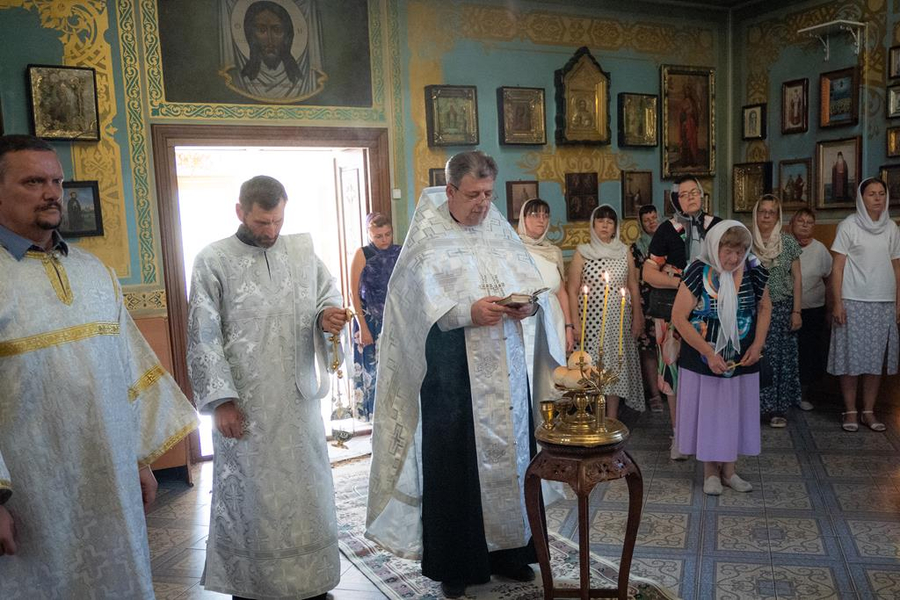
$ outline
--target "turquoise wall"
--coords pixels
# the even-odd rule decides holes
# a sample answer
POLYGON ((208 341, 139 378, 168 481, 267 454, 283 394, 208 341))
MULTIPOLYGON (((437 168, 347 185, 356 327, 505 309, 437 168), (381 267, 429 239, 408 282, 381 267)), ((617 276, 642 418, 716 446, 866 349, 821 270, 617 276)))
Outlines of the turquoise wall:
MULTIPOLYGON (((422 59, 422 50, 408 45, 404 48, 404 102, 421 105, 425 102, 423 84, 472 85, 477 86, 480 148, 498 161, 500 172, 495 190, 498 195, 497 207, 506 215, 506 181, 539 179, 523 165, 534 152, 554 152, 556 114, 554 72, 564 66, 581 44, 553 45, 533 43, 521 35, 509 40, 500 40, 488 35, 479 40, 476 32, 464 37, 455 36, 440 58, 441 77, 424 82, 410 77, 409 64, 422 59), (497 99, 496 90, 502 86, 545 88, 547 146, 512 146, 499 144, 497 99)), ((671 187, 671 180, 664 181, 661 176, 662 120, 660 115, 659 145, 653 148, 618 148, 617 96, 621 91, 660 95, 660 65, 668 64, 712 67, 716 68, 716 166, 715 189, 711 190, 715 204, 726 194, 728 129, 723 126, 727 112, 727 12, 710 10, 701 14, 693 10, 654 6, 636 1, 628 10, 599 9, 574 1, 566 3, 508 2, 486 0, 481 5, 509 8, 520 16, 534 11, 554 12, 570 19, 602 19, 624 24, 641 21, 680 31, 684 28, 697 28, 709 31, 712 45, 701 59, 690 53, 640 52, 629 46, 634 40, 624 40, 620 49, 598 49, 587 43, 594 57, 610 76, 611 84, 609 108, 612 142, 602 150, 629 170, 648 170, 654 173, 653 203, 661 210, 665 191, 671 187)), ((551 206, 551 224, 560 226, 566 222, 564 182, 540 180, 540 194, 551 206)), ((608 203, 621 212, 621 182, 617 180, 600 182, 600 204, 608 203)), ((424 127, 417 123, 420 114, 407 110, 405 127, 407 147, 412 154, 424 127)), ((425 165, 416 164, 408 173, 408 189, 420 190, 427 179, 425 165)), ((447 8, 445 14, 448 36, 457 28, 466 26, 460 11, 447 8)), ((421 25, 412 21, 408 9, 401 9, 401 22, 407 33, 421 25)), ((472 148, 468 146, 446 147, 446 156, 472 148)), ((568 172, 591 171, 574 165, 568 172)), ((443 163, 435 159, 428 167, 442 167, 443 163)), ((416 206, 411 203, 409 209, 410 217, 416 206)))
MULTIPOLYGON (((767 157, 773 164, 773 184, 778 186, 778 163, 783 160, 809 158, 816 172, 816 143, 822 141, 861 136, 862 148, 861 177, 877 176, 881 165, 887 164, 885 128, 900 123, 886 118, 886 85, 900 82, 887 80, 886 65, 887 49, 894 43, 897 20, 897 2, 858 0, 849 2, 808 2, 786 8, 775 8, 762 15, 742 15, 735 31, 735 78, 737 90, 736 111, 744 104, 754 103, 751 75, 753 62, 760 60, 752 36, 754 27, 774 32, 778 43, 776 55, 768 67, 768 83, 766 90, 768 114, 767 157), (823 128, 819 126, 820 94, 819 74, 857 65, 860 73, 859 120, 857 125, 823 128), (809 111, 808 130, 804 133, 781 135, 781 86, 784 81, 802 78, 809 79, 809 111), (796 33, 799 29, 836 19, 843 19, 868 23, 867 52, 855 53, 852 37, 846 33, 830 34, 830 57, 826 62, 823 46, 818 39, 796 33)), ((754 143, 741 140, 741 121, 736 118, 733 133, 736 162, 760 160, 754 143)), ((821 221, 837 221, 847 215, 852 209, 817 209, 821 221)))

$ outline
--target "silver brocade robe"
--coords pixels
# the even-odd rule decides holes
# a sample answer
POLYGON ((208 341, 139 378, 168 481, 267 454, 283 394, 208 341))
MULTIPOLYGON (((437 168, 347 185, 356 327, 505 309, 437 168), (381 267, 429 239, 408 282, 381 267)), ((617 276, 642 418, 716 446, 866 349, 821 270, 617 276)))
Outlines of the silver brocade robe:
POLYGON ((137 465, 150 464, 197 426, 196 413, 145 341, 124 306, 115 274, 90 254, 71 246, 67 255, 29 251, 20 262, 0 246, 0 496, 13 492, 6 506, 16 522, 19 545, 17 555, 0 557, 0 598, 32 600, 70 598, 153 599, 147 535, 137 465))
MULTIPOLYGON (((430 328, 436 323, 444 330, 464 326, 470 381, 485 536, 489 551, 525 546, 530 534, 524 507, 523 485, 525 472, 530 461, 527 378, 521 323, 505 318, 495 327, 478 327, 471 324, 470 306, 483 296, 535 291, 543 285, 538 270, 516 233, 493 205, 481 225, 463 228, 450 217, 444 188, 425 188, 388 287, 383 330, 380 336, 366 535, 400 557, 421 559, 421 458, 416 436, 419 425, 419 392, 426 372, 425 345, 430 328)), ((543 327, 552 329, 546 295, 541 295, 537 318, 543 327)), ((565 361, 564 351, 557 341, 549 341, 548 352, 558 361, 565 361)))
POLYGON ((333 483, 319 403, 329 388, 324 359, 327 349, 316 320, 326 306, 341 306, 342 300, 325 265, 314 255, 311 238, 307 235, 282 235, 270 249, 247 245, 234 236, 213 243, 198 254, 193 269, 189 317, 188 364, 196 403, 201 412, 210 413, 224 400, 233 397, 244 416, 244 436, 238 440, 226 438, 214 431, 214 476, 210 527, 203 584, 207 589, 239 596, 275 598, 305 598, 323 593, 338 585, 340 571, 333 483))

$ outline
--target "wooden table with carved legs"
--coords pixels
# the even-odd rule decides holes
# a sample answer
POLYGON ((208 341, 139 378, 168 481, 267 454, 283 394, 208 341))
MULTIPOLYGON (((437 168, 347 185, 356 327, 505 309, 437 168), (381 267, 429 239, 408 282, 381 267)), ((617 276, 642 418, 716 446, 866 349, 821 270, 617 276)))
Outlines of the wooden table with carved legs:
POLYGON ((627 598, 629 573, 641 516, 643 487, 642 476, 639 467, 623 449, 624 442, 616 445, 591 447, 567 446, 538 442, 543 448, 532 461, 527 470, 524 487, 527 514, 541 571, 545 600, 556 598, 578 598, 585 600, 592 598, 627 598), (626 479, 629 492, 629 506, 625 536, 619 569, 617 588, 590 588, 590 548, 589 497, 592 489, 599 483, 622 478, 626 479), (575 491, 578 501, 580 588, 554 588, 541 487, 541 479, 566 483, 575 491))

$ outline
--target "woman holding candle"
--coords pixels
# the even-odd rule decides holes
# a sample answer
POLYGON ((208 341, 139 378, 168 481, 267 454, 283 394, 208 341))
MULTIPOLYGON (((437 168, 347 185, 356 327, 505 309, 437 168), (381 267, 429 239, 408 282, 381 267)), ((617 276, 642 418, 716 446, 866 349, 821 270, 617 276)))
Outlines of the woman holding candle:
POLYGON ((885 183, 878 178, 868 178, 858 188, 855 213, 845 218, 840 224, 831 250, 835 253, 832 275, 832 284, 834 303, 832 332, 827 371, 839 377, 845 408, 842 427, 846 432, 858 431, 857 383, 862 375, 862 407, 860 421, 874 431, 885 431, 886 427, 875 417, 874 410, 884 365, 888 375, 896 374, 898 362, 898 332, 896 324, 900 319, 900 233, 888 214, 889 200, 885 183))
POLYGON ((590 234, 592 243, 579 245, 570 264, 567 281, 571 313, 585 317, 583 324, 584 334, 579 335, 581 347, 597 360, 601 347, 604 366, 616 372, 620 379, 607 390, 607 413, 610 418, 617 418, 620 398, 624 398, 627 405, 634 410, 643 411, 644 407, 639 358, 635 339, 641 334, 644 324, 639 299, 638 277, 631 254, 618 237, 618 216, 609 205, 602 205, 592 211, 590 234), (622 288, 626 290, 625 303, 627 310, 622 310, 622 288))
POLYGON ((772 383, 761 390, 760 398, 761 412, 772 428, 784 428, 787 424, 787 412, 789 408, 799 405, 801 398, 797 333, 801 326, 802 283, 800 262, 801 248, 793 236, 781 232, 782 220, 781 202, 775 195, 767 194, 759 199, 753 209, 752 231, 753 243, 752 250, 769 272, 768 286, 772 305, 772 315, 764 350, 772 370, 772 383))
MULTIPOLYGON (((563 257, 560 248, 545 239, 549 227, 550 209, 548 203, 539 198, 533 198, 526 201, 520 209, 517 231, 540 272, 545 287, 549 288, 549 302, 556 328, 555 333, 568 352, 573 351, 575 335, 575 326, 569 313, 570 309, 566 288, 563 284, 564 268, 563 257)), ((538 405, 540 401, 555 398, 558 394, 552 386, 552 379, 548 363, 548 372, 545 377, 536 377, 533 370, 534 364, 536 319, 524 319, 522 323, 525 342, 526 361, 535 409, 533 414, 540 420, 538 405)))
POLYGON ((698 260, 690 264, 684 273, 672 310, 672 321, 684 341, 680 352, 676 443, 681 454, 696 454, 697 460, 704 462, 704 493, 711 495, 721 495, 724 485, 740 492, 750 492, 753 486, 735 473, 737 455, 758 455, 760 451, 759 390, 759 361, 769 324, 771 308, 767 287, 768 272, 750 252, 751 234, 742 223, 728 220, 718 223, 708 231, 698 260))

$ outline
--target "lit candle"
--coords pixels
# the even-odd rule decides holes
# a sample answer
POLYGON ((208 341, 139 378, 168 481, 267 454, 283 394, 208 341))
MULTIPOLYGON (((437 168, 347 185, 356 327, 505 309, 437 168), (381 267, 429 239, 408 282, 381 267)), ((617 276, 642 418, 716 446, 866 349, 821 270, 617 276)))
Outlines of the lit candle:
POLYGON ((605 284, 604 299, 602 308, 601 331, 599 350, 600 354, 603 352, 605 335, 605 323, 607 312, 607 304, 610 287, 609 282, 610 277, 608 272, 604 272, 603 277, 605 284))
POLYGON ((583 301, 582 299, 583 307, 581 323, 581 351, 584 351, 585 334, 586 320, 586 313, 588 301, 588 293, 589 289, 587 285, 584 285, 582 289, 583 301))
POLYGON ((623 354, 623 336, 624 318, 624 314, 626 302, 626 291, 624 287, 620 289, 621 296, 620 319, 619 335, 618 346, 618 355, 620 358, 623 354))

